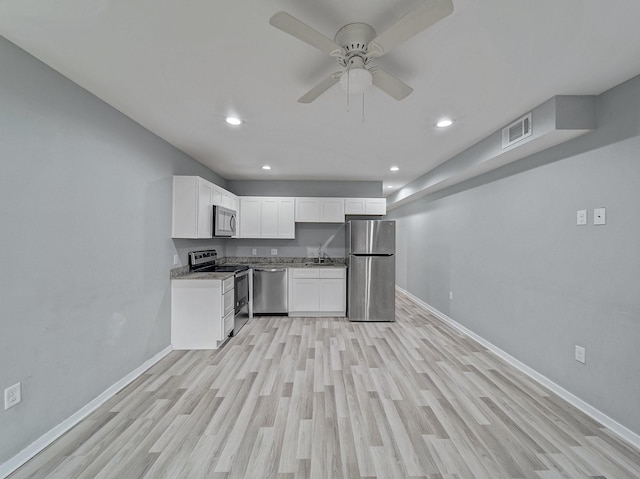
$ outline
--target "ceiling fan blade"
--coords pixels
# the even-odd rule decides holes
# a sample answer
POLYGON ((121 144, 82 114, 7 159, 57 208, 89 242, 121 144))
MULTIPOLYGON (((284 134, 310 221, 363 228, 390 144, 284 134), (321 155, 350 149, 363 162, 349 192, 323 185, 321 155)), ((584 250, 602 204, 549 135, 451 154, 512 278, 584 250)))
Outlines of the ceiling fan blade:
POLYGON ((452 0, 426 0, 409 12, 387 30, 369 42, 369 53, 373 56, 380 56, 388 52, 393 48, 436 23, 452 13, 454 8, 452 0))
POLYGON ((270 20, 270 24, 283 31, 322 51, 331 55, 336 55, 343 51, 341 47, 327 37, 312 28, 289 14, 285 12, 279 12, 272 16, 270 20))
POLYGON ((314 87, 304 95, 298 99, 298 103, 310 103, 313 101, 339 81, 341 76, 342 72, 336 72, 324 80, 314 87))
POLYGON ((395 77, 387 72, 377 67, 373 67, 368 70, 372 75, 372 83, 377 87, 392 97, 397 100, 402 100, 414 90, 405 83, 395 77))

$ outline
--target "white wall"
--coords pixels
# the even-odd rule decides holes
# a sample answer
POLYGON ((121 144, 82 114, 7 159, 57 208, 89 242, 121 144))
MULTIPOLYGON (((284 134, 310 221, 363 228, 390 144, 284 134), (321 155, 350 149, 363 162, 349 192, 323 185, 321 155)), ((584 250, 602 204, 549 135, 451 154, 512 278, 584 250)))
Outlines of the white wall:
POLYGON ((640 435, 640 380, 638 374, 637 348, 640 343, 640 218, 637 211, 640 200, 640 76, 598 96, 598 130, 468 182, 393 210, 389 216, 398 222, 397 282, 400 286, 548 378, 635 433, 640 435), (607 226, 593 226, 593 211, 597 207, 607 207, 607 226), (587 365, 574 361, 574 345, 586 347, 587 365), (589 209, 589 225, 576 226, 576 210, 589 209))
POLYGON ((176 251, 184 262, 190 247, 225 246, 220 240, 190 242, 170 239, 172 174, 197 174, 225 186, 224 180, 1 37, 0 40, 0 223, 3 229, 0 238, 0 390, 22 381, 23 402, 7 411, 0 407, 0 465, 170 344, 169 271, 176 251))

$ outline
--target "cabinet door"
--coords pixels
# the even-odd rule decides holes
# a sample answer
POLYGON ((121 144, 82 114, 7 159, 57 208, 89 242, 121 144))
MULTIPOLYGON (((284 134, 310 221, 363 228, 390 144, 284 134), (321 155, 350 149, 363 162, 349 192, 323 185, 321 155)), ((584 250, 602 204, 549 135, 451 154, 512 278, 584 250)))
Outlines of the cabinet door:
POLYGON ((289 300, 289 312, 311 312, 318 311, 320 301, 319 300, 319 290, 318 286, 319 280, 315 278, 292 278, 290 284, 291 284, 289 300))
POLYGON ((320 279, 319 282, 320 295, 319 302, 319 310, 322 312, 336 312, 344 314, 346 311, 346 282, 344 278, 337 278, 333 279, 320 279))
POLYGON ((279 200, 276 198, 262 198, 261 201, 262 205, 261 226, 261 238, 278 238, 278 220, 279 200))
POLYGON ((279 200, 278 223, 278 238, 295 238, 295 203, 293 198, 282 198, 279 200))
POLYGON ((321 222, 338 223, 342 223, 345 221, 344 202, 344 198, 321 198, 321 222))
POLYGON ((366 198, 365 214, 370 215, 386 215, 386 198, 366 198))
POLYGON ((222 206, 226 208, 233 209, 233 195, 229 192, 225 190, 222 190, 222 206))
POLYGON ((250 197, 242 197, 240 200, 240 237, 245 238, 261 238, 262 209, 262 203, 260 198, 250 197))
POLYGON ((174 349, 216 349, 221 341, 227 337, 223 335, 224 328, 222 324, 223 313, 223 306, 220 280, 203 280, 173 279, 171 283, 171 342, 174 349))
POLYGON ((295 222, 319 222, 321 215, 321 206, 319 198, 295 198, 295 222))
POLYGON ((197 230, 197 238, 212 238, 213 231, 212 227, 213 217, 212 201, 213 197, 214 185, 211 183, 199 177, 198 179, 197 230))
POLYGON ((365 215, 365 204, 366 200, 363 198, 345 198, 345 214, 350 215, 365 215))
POLYGON ((222 187, 214 186, 213 190, 212 199, 212 204, 218 206, 224 206, 223 201, 223 191, 222 187))

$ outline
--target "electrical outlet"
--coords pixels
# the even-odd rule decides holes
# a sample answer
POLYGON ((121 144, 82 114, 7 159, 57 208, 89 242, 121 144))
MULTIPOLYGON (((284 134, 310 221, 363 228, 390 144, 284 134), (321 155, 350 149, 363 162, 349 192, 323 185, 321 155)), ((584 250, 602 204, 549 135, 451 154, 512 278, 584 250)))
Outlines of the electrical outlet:
POLYGON ((173 258, 173 265, 178 265, 179 263, 179 257, 178 255, 174 255, 173 258))
POLYGON ((276 255, 278 254, 278 250, 276 248, 272 248, 271 251, 271 255, 276 255))
POLYGON ((451 290, 449 293, 449 300, 453 300, 453 293, 451 290))
POLYGON ((578 210, 577 213, 577 225, 587 225, 587 210, 578 210))
POLYGON ((586 363, 586 349, 583 347, 576 345, 575 346, 575 360, 584 364, 586 363))
POLYGON ((595 208, 594 211, 594 225, 605 225, 606 223, 606 208, 602 207, 603 208, 595 208))
POLYGON ((257 250, 258 249, 254 248, 252 250, 252 255, 255 256, 257 255, 257 250))
POLYGON ((4 390, 4 409, 6 410, 16 405, 21 402, 21 384, 20 382, 9 387, 4 390))

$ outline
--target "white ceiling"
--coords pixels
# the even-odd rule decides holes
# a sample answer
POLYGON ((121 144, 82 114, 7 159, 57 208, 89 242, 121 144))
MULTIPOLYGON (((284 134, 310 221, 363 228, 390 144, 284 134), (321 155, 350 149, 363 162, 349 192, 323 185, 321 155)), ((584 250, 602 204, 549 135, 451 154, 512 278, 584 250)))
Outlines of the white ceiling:
POLYGON ((420 0, 173 0, 0 0, 0 34, 227 179, 378 180, 397 188, 432 169, 556 94, 598 94, 640 73, 640 0, 454 0, 454 13, 374 62, 413 87, 415 92, 399 103, 373 87, 365 95, 365 123, 360 97, 352 97, 350 111, 346 112, 346 96, 338 84, 311 104, 298 104, 297 99, 325 77, 339 69, 335 59, 269 25, 269 18, 278 11, 286 11, 331 38, 344 23, 367 22, 381 33, 418 4, 420 0), (446 130, 437 130, 433 125, 441 116, 453 116, 455 125, 446 130), (233 128, 223 121, 231 112, 243 117, 245 125, 233 128), (260 169, 264 163, 273 166, 269 173, 260 169), (390 165, 399 165, 400 172, 390 173, 390 165))

